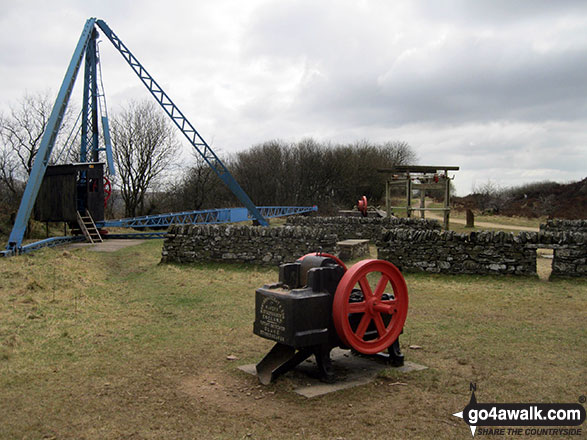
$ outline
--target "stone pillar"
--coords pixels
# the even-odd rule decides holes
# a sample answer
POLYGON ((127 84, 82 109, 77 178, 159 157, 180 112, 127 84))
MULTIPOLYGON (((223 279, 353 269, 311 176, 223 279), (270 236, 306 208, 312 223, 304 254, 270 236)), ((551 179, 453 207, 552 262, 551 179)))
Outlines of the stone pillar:
POLYGON ((474 215, 471 209, 467 209, 466 212, 466 227, 470 228, 474 228, 474 215))

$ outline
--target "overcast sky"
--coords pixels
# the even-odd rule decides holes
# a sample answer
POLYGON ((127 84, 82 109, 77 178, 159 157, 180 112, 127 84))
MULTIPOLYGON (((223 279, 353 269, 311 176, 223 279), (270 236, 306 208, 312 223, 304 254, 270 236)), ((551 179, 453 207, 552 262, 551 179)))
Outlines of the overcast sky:
MULTIPOLYGON (((56 95, 87 17, 103 18, 178 105, 202 135, 221 156, 273 139, 296 141, 309 136, 321 141, 339 142, 399 140, 409 142, 423 165, 460 165, 454 181, 459 196, 490 181, 502 187, 549 179, 562 183, 587 177, 587 1, 492 1, 285 0, 141 1, 115 0, 87 1, 0 0, 0 110, 5 111, 25 94, 49 90, 56 95)), ((100 44, 105 88, 111 113, 131 99, 149 99, 149 94, 107 39, 100 44)))

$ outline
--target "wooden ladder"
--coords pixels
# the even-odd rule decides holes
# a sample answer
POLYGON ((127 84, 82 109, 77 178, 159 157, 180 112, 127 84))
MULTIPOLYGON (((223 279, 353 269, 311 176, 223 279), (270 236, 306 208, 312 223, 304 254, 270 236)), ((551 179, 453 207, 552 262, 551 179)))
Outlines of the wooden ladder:
POLYGON ((84 216, 77 210, 77 217, 80 228, 89 243, 104 242, 88 210, 86 210, 84 216))

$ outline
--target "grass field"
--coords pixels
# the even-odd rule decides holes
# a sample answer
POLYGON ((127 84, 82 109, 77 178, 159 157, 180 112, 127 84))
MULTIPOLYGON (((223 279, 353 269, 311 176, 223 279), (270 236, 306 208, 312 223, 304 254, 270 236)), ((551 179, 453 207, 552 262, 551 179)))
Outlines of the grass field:
POLYGON ((587 282, 580 280, 547 282, 537 278, 407 275, 411 309, 401 341, 407 359, 430 367, 426 370, 402 375, 388 369, 372 384, 308 400, 292 392, 292 382, 286 377, 267 387, 260 387, 255 378, 239 371, 237 365, 258 362, 273 344, 252 334, 255 288, 277 279, 277 269, 213 264, 184 266, 159 264, 161 241, 157 240, 109 254, 82 250, 46 249, 31 255, 0 260, 0 439, 172 439, 217 438, 352 439, 471 438, 465 423, 450 415, 463 409, 469 398, 469 382, 477 383, 477 396, 480 402, 573 402, 586 393, 587 354, 587 282), (407 345, 420 345, 422 350, 409 350, 407 345))

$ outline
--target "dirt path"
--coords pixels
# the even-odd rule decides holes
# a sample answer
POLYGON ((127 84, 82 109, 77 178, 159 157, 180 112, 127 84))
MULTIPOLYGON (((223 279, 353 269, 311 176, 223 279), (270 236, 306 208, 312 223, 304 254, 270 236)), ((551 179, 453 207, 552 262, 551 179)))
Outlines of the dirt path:
MULTIPOLYGON (((522 231, 539 232, 539 228, 527 226, 521 226, 501 224, 488 222, 481 222, 475 221, 475 227, 486 228, 507 229, 517 231, 522 231)), ((443 217, 433 213, 426 213, 426 217, 432 219, 438 220, 443 223, 443 217)), ((450 222, 459 224, 466 225, 466 220, 457 218, 450 218, 450 222)))
POLYGON ((101 243, 90 244, 92 243, 76 243, 68 245, 68 249, 73 249, 83 247, 90 247, 90 251, 101 252, 115 252, 120 249, 131 246, 134 246, 145 242, 145 240, 139 239, 113 239, 107 240, 101 243))

